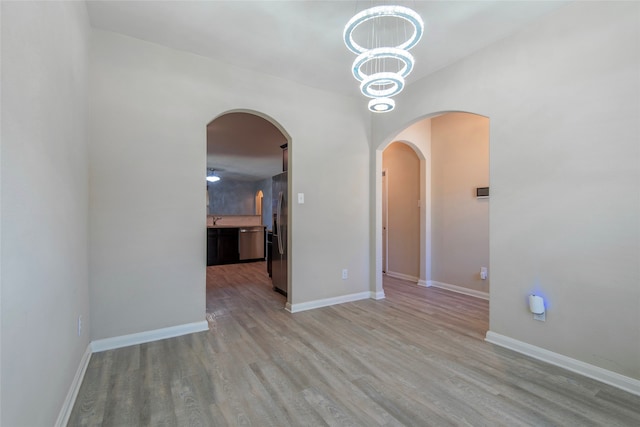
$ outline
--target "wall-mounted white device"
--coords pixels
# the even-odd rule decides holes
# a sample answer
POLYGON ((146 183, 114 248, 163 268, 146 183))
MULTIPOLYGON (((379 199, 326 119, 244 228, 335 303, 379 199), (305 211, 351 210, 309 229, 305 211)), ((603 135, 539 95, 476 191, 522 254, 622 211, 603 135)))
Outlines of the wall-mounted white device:
POLYGON ((482 280, 486 280, 487 278, 488 273, 487 272, 487 268, 485 267, 481 267, 480 273, 480 277, 482 280))
POLYGON ((529 297, 529 308, 535 320, 545 321, 546 319, 545 307, 543 298, 532 293, 529 297))
POLYGON ((534 314, 543 314, 545 311, 544 302, 543 297, 532 294, 530 295, 529 296, 529 305, 530 311, 534 314))

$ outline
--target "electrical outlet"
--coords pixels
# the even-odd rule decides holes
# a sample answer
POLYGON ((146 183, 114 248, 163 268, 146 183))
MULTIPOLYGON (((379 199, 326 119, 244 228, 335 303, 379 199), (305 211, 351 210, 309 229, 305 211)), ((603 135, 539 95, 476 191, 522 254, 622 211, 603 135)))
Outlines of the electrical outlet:
POLYGON ((348 278, 348 269, 343 269, 342 272, 342 279, 345 280, 348 278))
POLYGON ((486 280, 487 278, 487 267, 481 267, 480 276, 482 280, 486 280))
POLYGON ((533 318, 534 320, 543 321, 543 322, 546 321, 546 311, 545 313, 539 314, 533 314, 533 318))
POLYGON ((82 330, 82 317, 80 314, 78 317, 77 332, 79 337, 81 336, 82 330))

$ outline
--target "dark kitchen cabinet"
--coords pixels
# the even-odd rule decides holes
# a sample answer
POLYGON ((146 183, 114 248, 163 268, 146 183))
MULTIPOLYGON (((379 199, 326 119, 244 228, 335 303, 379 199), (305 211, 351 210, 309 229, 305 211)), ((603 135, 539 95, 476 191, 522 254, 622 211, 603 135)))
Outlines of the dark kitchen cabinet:
POLYGON ((219 231, 218 238, 218 259, 220 264, 239 263, 239 251, 238 228, 223 228, 217 230, 219 231))
POLYGON ((207 266, 216 265, 218 255, 217 246, 218 239, 216 230, 212 229, 207 229, 207 266))
POLYGON ((238 228, 207 228, 207 266, 236 263, 239 261, 238 228))

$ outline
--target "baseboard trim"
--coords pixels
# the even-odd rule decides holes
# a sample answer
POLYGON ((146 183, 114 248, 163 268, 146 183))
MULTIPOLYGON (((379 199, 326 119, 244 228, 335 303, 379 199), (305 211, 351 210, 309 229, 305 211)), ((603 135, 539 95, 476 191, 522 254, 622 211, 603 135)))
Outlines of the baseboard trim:
POLYGON ((350 302, 371 298, 371 294, 369 291, 329 298, 311 301, 303 303, 293 304, 289 305, 288 311, 295 313, 328 306, 350 302))
POLYGON ((475 290, 455 285, 429 280, 431 281, 427 281, 427 287, 435 287, 466 295, 486 300, 489 300, 489 294, 485 292, 475 290))
POLYGON ((369 298, 371 299, 378 300, 385 299, 386 297, 386 296, 383 289, 382 291, 376 292, 370 292, 370 294, 369 298))
POLYGON ((640 395, 640 381, 587 363, 514 339, 488 330, 485 341, 517 352, 568 370, 593 379, 636 395, 640 395))
POLYGON ((387 271, 386 274, 387 276, 392 277, 397 279, 410 281, 415 283, 419 282, 419 278, 417 277, 401 273, 394 272, 390 271, 387 271))
POLYGON ((429 283, 429 281, 424 280, 420 279, 417 283, 418 286, 429 287, 433 286, 429 283))
POLYGON ((66 427, 67 425, 77 397, 81 385, 91 357, 92 353, 91 343, 89 343, 81 359, 77 370, 62 406, 55 424, 56 427, 66 427))
POLYGON ((208 330, 208 322, 204 319, 203 321, 186 324, 126 335, 113 337, 104 339, 96 340, 91 343, 91 348, 94 353, 155 341, 179 336, 208 330))

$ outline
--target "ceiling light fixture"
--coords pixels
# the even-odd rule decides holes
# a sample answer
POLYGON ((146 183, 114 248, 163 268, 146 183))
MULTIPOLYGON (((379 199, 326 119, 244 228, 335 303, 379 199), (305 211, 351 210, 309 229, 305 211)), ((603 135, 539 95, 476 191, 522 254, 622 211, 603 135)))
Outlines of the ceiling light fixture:
POLYGON ((373 112, 380 113, 390 111, 394 109, 395 105, 395 101, 390 98, 374 98, 369 102, 368 106, 369 110, 373 112))
POLYGON ((215 174, 215 170, 212 168, 208 168, 207 173, 206 180, 209 182, 216 182, 220 180, 220 177, 216 175, 215 174))
POLYGON ((394 72, 402 77, 407 77, 412 70, 414 59, 410 53, 404 50, 397 48, 382 47, 369 50, 359 55, 354 62, 352 67, 353 75, 359 82, 369 77, 363 72, 363 68, 372 61, 383 59, 397 59, 403 66, 402 68, 394 72))
POLYGON ((357 54, 363 53, 374 47, 364 47, 354 41, 354 33, 357 27, 367 21, 385 17, 398 18, 405 20, 413 26, 413 34, 404 42, 395 47, 401 49, 408 50, 415 46, 421 39, 424 29, 424 24, 422 18, 414 11, 406 7, 395 5, 380 5, 364 10, 352 17, 345 27, 344 32, 344 39, 348 49, 357 54))
POLYGON ((404 78, 396 73, 390 72, 384 72, 380 73, 377 73, 367 77, 360 85, 361 92, 366 96, 371 98, 390 97, 395 95, 402 91, 404 87, 404 78), (373 89, 372 87, 378 87, 378 89, 373 89))
POLYGON ((360 89, 365 96, 374 99, 369 102, 369 110, 373 112, 385 112, 394 110, 395 102, 390 98, 403 90, 405 83, 405 79, 413 69, 415 59, 408 51, 420 41, 424 31, 424 22, 418 13, 406 7, 395 5, 382 5, 369 8, 358 13, 350 19, 344 29, 343 36, 345 44, 349 50, 358 55, 352 66, 352 71, 355 78, 361 82, 360 89), (369 28, 362 29, 364 23, 369 23, 369 28), (366 41, 358 40, 356 32, 359 32, 360 38, 366 41), (411 28, 407 32, 407 24, 411 28), (395 20, 395 25, 389 24, 395 20))

